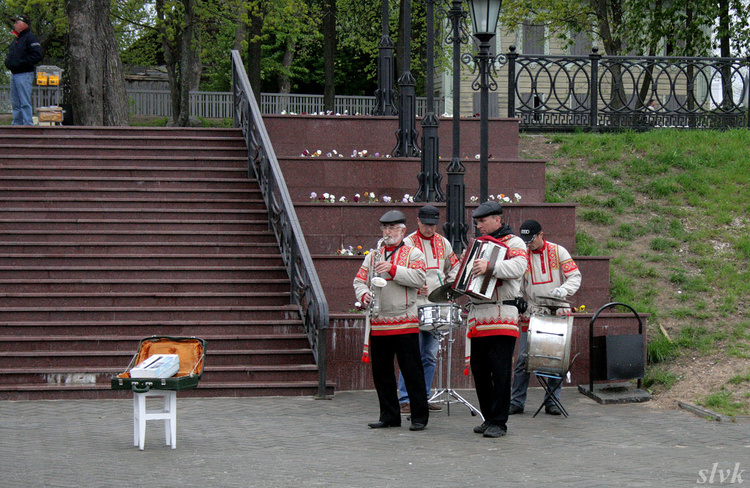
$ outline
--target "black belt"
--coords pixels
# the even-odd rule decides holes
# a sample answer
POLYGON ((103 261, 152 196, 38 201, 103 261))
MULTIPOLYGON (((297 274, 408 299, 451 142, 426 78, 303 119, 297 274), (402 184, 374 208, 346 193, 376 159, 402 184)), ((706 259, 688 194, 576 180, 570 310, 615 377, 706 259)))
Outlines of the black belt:
POLYGON ((514 306, 517 304, 516 301, 517 300, 503 300, 502 303, 504 305, 510 305, 514 306))

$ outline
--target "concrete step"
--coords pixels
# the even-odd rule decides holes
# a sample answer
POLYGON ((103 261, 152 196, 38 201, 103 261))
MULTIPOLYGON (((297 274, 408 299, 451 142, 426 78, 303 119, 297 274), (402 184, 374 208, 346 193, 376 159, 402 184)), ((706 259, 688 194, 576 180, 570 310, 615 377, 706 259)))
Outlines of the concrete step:
MULTIPOLYGON (((242 149, 246 148, 244 139, 240 133, 222 136, 211 134, 196 135, 190 136, 174 134, 170 135, 161 135, 154 133, 129 134, 125 132, 117 134, 113 133, 104 134, 100 133, 82 134, 78 133, 56 134, 52 140, 48 134, 33 132, 13 135, 12 140, 19 145, 28 145, 54 147, 64 147, 68 146, 87 147, 113 146, 129 148, 162 147, 167 143, 172 147, 212 147, 218 144, 226 148, 238 148, 242 149)), ((10 136, 4 133, 0 133, 0 144, 7 143, 10 136)))
POLYGON ((6 293, 0 292, 0 308, 34 308, 77 307, 81 309, 110 307, 117 308, 141 306, 145 308, 158 307, 223 307, 242 306, 246 307, 259 306, 284 306, 290 302, 290 291, 281 291, 273 292, 265 290, 264 291, 242 292, 235 291, 225 292, 162 292, 140 291, 131 292, 113 291, 101 293, 93 292, 48 292, 6 293))
MULTIPOLYGON (((116 367, 53 367, 49 368, 39 367, 21 369, 7 368, 0 368, 0 385, 72 385, 84 383, 109 386, 111 379, 124 371, 127 365, 116 367)), ((201 381, 202 385, 218 383, 239 382, 266 382, 301 381, 312 382, 317 381, 318 375, 317 366, 308 364, 280 364, 278 365, 242 365, 214 366, 206 365, 201 381)))
POLYGON ((216 220, 218 219, 144 221, 140 219, 129 218, 115 219, 47 219, 43 218, 31 219, 0 218, 0 232, 7 231, 27 231, 50 232, 73 231, 78 232, 89 231, 93 233, 120 230, 152 232, 156 229, 167 232, 175 232, 181 230, 185 232, 199 232, 207 228, 211 228, 217 231, 231 232, 244 231, 267 231, 268 225, 268 219, 216 220))
MULTIPOLYGON (((5 364, 13 364, 13 368, 38 368, 83 366, 89 368, 104 368, 121 367, 123 372, 132 359, 134 351, 101 350, 97 351, 56 351, 45 351, 43 355, 36 351, 22 351, 0 352, 0 360, 5 364)), ((299 349, 207 350, 206 362, 216 366, 251 365, 275 365, 314 364, 309 347, 299 349)))
POLYGON ((0 266, 0 280, 13 279, 105 279, 122 278, 126 276, 130 279, 201 279, 209 278, 216 279, 220 277, 226 279, 277 279, 288 278, 285 267, 279 265, 271 266, 139 266, 58 266, 53 268, 41 266, 0 266))
MULTIPOLYGON (((34 155, 24 155, 4 154, 3 159, 3 164, 15 164, 26 163, 31 165, 56 164, 85 167, 90 165, 105 166, 117 166, 141 168, 145 165, 142 157, 125 154, 108 154, 102 155, 80 154, 73 155, 67 154, 48 154, 43 157, 38 157, 34 155)), ((181 156, 169 155, 152 156, 148 158, 148 163, 161 167, 201 167, 210 168, 219 167, 248 168, 247 155, 227 156, 216 156, 194 155, 189 154, 181 156)))
POLYGON ((196 321, 219 317, 223 320, 247 321, 252 320, 268 320, 294 318, 298 316, 297 306, 287 305, 263 306, 238 306, 154 306, 116 307, 112 306, 92 307, 7 307, 0 309, 0 322, 11 322, 28 321, 37 322, 47 320, 72 321, 91 321, 98 322, 116 320, 116 321, 149 322, 172 321, 196 321))
POLYGON ((26 175, 13 176, 0 173, 0 187, 11 186, 23 186, 31 188, 76 188, 83 189, 87 187, 125 189, 135 188, 178 189, 198 189, 202 190, 213 189, 233 189, 250 190, 257 187, 252 181, 246 179, 222 177, 207 177, 184 175, 169 178, 149 176, 119 176, 115 177, 97 176, 51 176, 42 178, 26 175))
POLYGON ((209 178, 230 178, 245 179, 247 175, 247 170, 241 166, 229 167, 166 167, 154 165, 146 167, 124 166, 74 165, 64 165, 52 163, 42 164, 10 164, 6 163, 2 165, 3 175, 10 177, 49 177, 62 178, 66 177, 85 178, 118 178, 122 177, 139 178, 156 178, 171 179, 176 177, 209 178))
POLYGON ((195 279, 174 280, 160 279, 123 279, 118 279, 8 279, 4 281, 2 289, 18 293, 109 293, 113 292, 128 293, 138 292, 149 293, 187 293, 208 292, 215 293, 224 292, 248 292, 260 289, 273 293, 288 291, 290 287, 290 280, 286 278, 280 279, 195 279))
MULTIPOLYGON (((38 351, 43 352, 56 350, 74 352, 109 350, 123 351, 134 355, 138 348, 138 344, 143 337, 126 335, 64 336, 47 335, 43 336, 9 336, 1 335, 0 340, 0 352, 38 351)), ((245 350, 257 347, 261 349, 278 349, 282 346, 288 346, 294 349, 304 348, 309 346, 306 335, 302 333, 276 334, 244 334, 220 335, 208 333, 201 336, 209 345, 211 349, 222 350, 245 350)))
POLYGON ((46 136, 48 141, 67 136, 77 136, 81 137, 92 136, 112 136, 116 137, 129 136, 134 138, 153 137, 175 138, 179 139, 184 138, 191 139, 201 137, 207 137, 227 139, 233 139, 242 138, 241 130, 237 128, 186 128, 164 127, 95 127, 73 126, 46 126, 24 127, 20 130, 11 126, 0 126, 0 138, 6 138, 14 139, 21 135, 41 135, 46 136))
POLYGON ((280 318, 277 313, 276 317, 262 319, 255 317, 239 320, 232 320, 200 317, 195 320, 116 320, 112 319, 98 320, 84 320, 78 319, 72 322, 52 317, 42 320, 30 320, 4 321, 0 322, 0 336, 38 336, 42 335, 57 336, 64 336, 68 335, 76 337, 95 335, 105 335, 116 336, 125 335, 142 338, 155 335, 204 337, 209 334, 233 335, 262 334, 295 334, 302 330, 303 325, 299 317, 280 318))
POLYGON ((278 244, 274 241, 266 242, 231 243, 212 241, 206 241, 191 243, 147 242, 134 241, 126 242, 81 242, 77 241, 65 242, 35 242, 27 241, 5 242, 0 241, 0 253, 9 254, 36 254, 51 255, 71 253, 90 254, 147 255, 151 255, 167 253, 180 254, 199 254, 203 255, 220 254, 247 254, 260 255, 279 254, 278 244))
POLYGON ((181 146, 173 146, 168 144, 149 146, 151 147, 135 146, 131 147, 120 145, 116 141, 97 145, 74 144, 60 145, 38 145, 31 143, 17 143, 0 141, 0 151, 4 154, 33 157, 56 156, 73 157, 80 154, 85 154, 91 156, 100 156, 116 154, 145 158, 166 156, 171 155, 181 157, 187 156, 202 157, 239 157, 247 154, 246 149, 241 147, 227 147, 223 145, 181 146))
POLYGON ((0 234, 0 241, 11 242, 22 240, 47 242, 51 241, 60 242, 72 241, 81 242, 125 242, 135 238, 143 242, 201 242, 207 241, 216 242, 246 242, 257 238, 267 242, 275 237, 269 231, 227 231, 205 229, 196 231, 183 230, 172 231, 164 230, 61 230, 55 231, 35 230, 6 230, 0 234))

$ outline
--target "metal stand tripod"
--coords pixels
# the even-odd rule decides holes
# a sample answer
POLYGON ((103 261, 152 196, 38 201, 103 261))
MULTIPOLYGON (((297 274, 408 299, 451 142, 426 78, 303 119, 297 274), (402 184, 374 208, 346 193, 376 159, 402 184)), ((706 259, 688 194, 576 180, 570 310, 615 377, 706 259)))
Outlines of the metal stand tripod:
POLYGON ((443 386, 443 361, 447 349, 447 375, 445 387, 438 390, 432 395, 428 401, 430 403, 441 403, 446 405, 447 415, 450 416, 450 403, 460 403, 466 406, 470 411, 472 416, 478 415, 484 420, 482 413, 451 388, 451 374, 450 374, 452 354, 452 345, 454 341, 452 337, 454 327, 450 326, 448 332, 445 332, 437 330, 432 333, 437 335, 439 343, 438 364, 438 381, 439 385, 443 386))

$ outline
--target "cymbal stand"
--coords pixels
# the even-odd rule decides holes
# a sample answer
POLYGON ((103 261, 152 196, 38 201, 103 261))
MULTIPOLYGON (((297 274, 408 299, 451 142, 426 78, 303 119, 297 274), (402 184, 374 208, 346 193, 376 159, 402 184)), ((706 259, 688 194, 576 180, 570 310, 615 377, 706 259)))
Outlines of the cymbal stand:
POLYGON ((452 346, 454 340, 452 336, 454 327, 450 326, 448 332, 436 330, 431 332, 437 336, 439 342, 438 365, 438 381, 439 385, 443 386, 443 361, 447 349, 447 376, 445 386, 434 393, 428 401, 430 403, 442 403, 446 405, 447 416, 450 416, 450 403, 460 403, 464 405, 469 409, 472 416, 478 415, 485 421, 480 411, 451 388, 451 384, 452 346))

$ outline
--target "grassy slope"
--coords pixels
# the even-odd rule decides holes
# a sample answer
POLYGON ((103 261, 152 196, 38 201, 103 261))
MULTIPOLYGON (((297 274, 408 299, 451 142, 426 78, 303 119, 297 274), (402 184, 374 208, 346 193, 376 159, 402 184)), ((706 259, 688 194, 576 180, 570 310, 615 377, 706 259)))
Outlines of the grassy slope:
MULTIPOLYGON (((672 370, 681 357, 714 355, 718 358, 750 358, 750 318, 748 314, 750 278, 750 130, 734 130, 725 132, 657 130, 643 133, 591 134, 585 133, 556 135, 549 137, 557 149, 548 164, 547 197, 548 202, 578 202, 577 245, 579 254, 612 255, 611 286, 612 298, 651 314, 650 326, 649 363, 646 384, 657 392, 667 389, 679 378, 672 370)), ((715 385, 700 398, 700 403, 731 415, 750 413, 750 361, 728 381, 715 385)))

